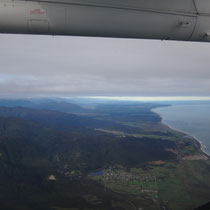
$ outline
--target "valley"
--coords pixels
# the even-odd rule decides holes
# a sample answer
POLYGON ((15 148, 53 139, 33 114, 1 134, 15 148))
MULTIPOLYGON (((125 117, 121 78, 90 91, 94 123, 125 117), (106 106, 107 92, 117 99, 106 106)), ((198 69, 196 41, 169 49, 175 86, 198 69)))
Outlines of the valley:
POLYGON ((0 109, 0 202, 4 210, 26 210, 70 210, 83 209, 112 210, 155 209, 182 210, 195 208, 209 202, 210 192, 210 161, 208 156, 201 151, 201 145, 195 140, 162 124, 160 116, 150 110, 162 104, 133 102, 122 104, 118 102, 111 104, 96 104, 90 108, 91 104, 72 104, 71 102, 29 103, 18 101, 18 106, 14 105, 14 101, 10 102, 0 101, 3 104, 0 109))

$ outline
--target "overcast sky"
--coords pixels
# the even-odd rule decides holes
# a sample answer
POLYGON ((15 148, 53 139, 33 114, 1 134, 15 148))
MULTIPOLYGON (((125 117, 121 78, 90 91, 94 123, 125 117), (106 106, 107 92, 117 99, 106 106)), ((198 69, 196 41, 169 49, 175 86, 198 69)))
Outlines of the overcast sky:
POLYGON ((210 43, 197 43, 142 40, 116 39, 74 37, 30 36, 32 35, 0 35, 0 96, 18 97, 31 96, 63 96, 67 97, 76 96, 210 96, 210 43))

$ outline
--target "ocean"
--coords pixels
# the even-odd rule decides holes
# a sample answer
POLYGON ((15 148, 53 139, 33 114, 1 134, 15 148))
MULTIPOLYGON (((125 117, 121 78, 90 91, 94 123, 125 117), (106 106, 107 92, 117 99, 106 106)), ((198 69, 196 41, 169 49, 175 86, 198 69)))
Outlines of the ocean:
POLYGON ((209 154, 210 154, 210 103, 208 104, 204 104, 182 105, 173 105, 166 107, 161 107, 153 109, 152 111, 158 113, 162 118, 164 123, 175 129, 183 132, 192 136, 193 136, 201 142, 203 146, 203 151, 204 151, 209 154))

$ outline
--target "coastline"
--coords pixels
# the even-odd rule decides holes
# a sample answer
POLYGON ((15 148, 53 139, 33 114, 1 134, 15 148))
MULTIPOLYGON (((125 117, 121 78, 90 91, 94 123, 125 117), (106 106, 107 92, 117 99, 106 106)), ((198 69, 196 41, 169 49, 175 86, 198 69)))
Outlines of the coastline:
POLYGON ((196 137, 191 134, 188 133, 177 129, 166 123, 160 115, 161 119, 161 123, 165 125, 171 129, 183 134, 184 135, 189 136, 192 140, 193 141, 197 142, 199 146, 199 148, 204 155, 208 156, 209 159, 210 157, 210 155, 205 149, 206 146, 203 144, 203 142, 196 137))
POLYGON ((181 130, 179 130, 173 127, 164 121, 164 120, 160 113, 156 112, 155 111, 156 107, 155 109, 150 110, 152 111, 159 115, 161 119, 161 123, 165 125, 171 129, 183 134, 184 135, 188 136, 193 140, 191 141, 195 141, 199 146, 200 151, 209 158, 210 158, 210 153, 209 153, 205 150, 206 146, 203 143, 203 142, 193 135, 181 130))

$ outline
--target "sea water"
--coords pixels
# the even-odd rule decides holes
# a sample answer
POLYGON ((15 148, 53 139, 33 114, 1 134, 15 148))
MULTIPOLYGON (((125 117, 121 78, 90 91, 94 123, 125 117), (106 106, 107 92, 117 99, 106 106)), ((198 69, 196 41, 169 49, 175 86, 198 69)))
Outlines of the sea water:
POLYGON ((165 123, 171 127, 178 130, 195 137, 197 139, 201 142, 203 146, 203 150, 209 154, 210 154, 210 103, 208 104, 204 104, 182 105, 174 105, 163 107, 156 108, 151 111, 158 113, 162 118, 163 119, 163 123, 165 123))

